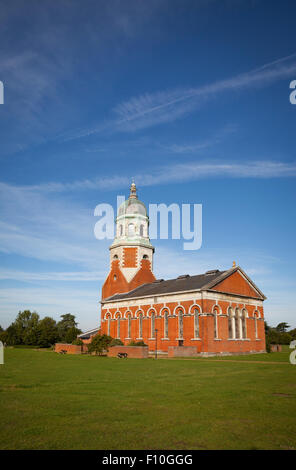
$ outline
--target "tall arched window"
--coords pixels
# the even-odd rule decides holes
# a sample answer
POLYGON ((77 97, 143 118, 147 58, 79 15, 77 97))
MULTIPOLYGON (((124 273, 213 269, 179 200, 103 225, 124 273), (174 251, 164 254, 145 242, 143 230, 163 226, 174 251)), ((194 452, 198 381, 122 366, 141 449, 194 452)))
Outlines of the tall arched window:
POLYGON ((117 317, 117 338, 120 339, 120 321, 121 319, 119 315, 117 317))
POLYGON ((241 317, 239 309, 237 308, 235 312, 235 338, 237 339, 241 339, 241 317))
POLYGON ((218 314, 219 312, 218 307, 215 307, 214 310, 214 339, 218 339, 218 314))
POLYGON ((128 317, 128 338, 131 338, 131 315, 129 312, 128 317))
POLYGON ((257 325, 258 313, 256 310, 254 313, 254 319, 255 333, 255 337, 257 340, 258 336, 258 327, 257 325))
POLYGON ((142 338, 142 330, 143 320, 143 316, 141 312, 138 316, 139 327, 139 331, 138 332, 139 336, 137 337, 142 338))
POLYGON ((152 312, 151 315, 151 338, 154 338, 155 336, 155 312, 152 312))
POLYGON ((199 338, 199 311, 196 307, 194 310, 194 338, 199 338))
POLYGON ((111 319, 110 315, 108 315, 107 322, 107 335, 110 336, 110 329, 111 323, 111 319))
POLYGON ((228 331, 229 339, 234 339, 234 320, 233 311, 230 306, 228 310, 228 331))
POLYGON ((183 311, 180 309, 179 308, 178 315, 178 335, 180 339, 183 339, 183 311))
POLYGON ((140 228, 140 236, 142 236, 143 238, 144 232, 144 227, 141 223, 140 228))
POLYGON ((248 338, 247 337, 246 323, 247 313, 245 309, 244 309, 242 313, 242 338, 244 339, 248 338))
POLYGON ((166 309, 164 312, 164 338, 168 338, 168 312, 166 309))
POLYGON ((122 236, 123 234, 123 227, 121 224, 119 227, 119 236, 122 236))

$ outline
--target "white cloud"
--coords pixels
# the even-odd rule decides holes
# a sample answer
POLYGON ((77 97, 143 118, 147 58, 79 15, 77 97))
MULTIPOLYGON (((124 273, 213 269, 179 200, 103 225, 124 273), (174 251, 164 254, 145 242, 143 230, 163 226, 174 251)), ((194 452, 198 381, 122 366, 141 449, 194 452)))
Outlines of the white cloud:
MULTIPOLYGON (((136 182, 141 186, 154 186, 162 183, 166 184, 214 177, 225 178, 287 178, 296 176, 296 162, 289 163, 272 161, 253 161, 251 160, 246 163, 227 162, 221 163, 216 161, 198 162, 187 162, 156 167, 153 172, 143 171, 139 174, 134 175, 136 182)), ((37 185, 15 187, 4 183, 0 183, 0 191, 5 192, 6 188, 11 192, 15 191, 19 196, 28 193, 36 194, 36 192, 43 193, 86 190, 115 190, 129 187, 130 183, 130 176, 126 176, 112 175, 113 176, 96 177, 92 179, 79 180, 68 183, 51 182, 37 185)))
POLYGON ((153 93, 146 93, 132 98, 117 105, 113 110, 115 118, 100 124, 94 128, 83 131, 68 137, 73 139, 87 136, 97 132, 108 131, 133 131, 168 122, 173 121, 188 113, 193 111, 204 104, 206 100, 217 97, 220 93, 238 91, 248 88, 253 88, 265 86, 277 80, 293 76, 296 71, 296 53, 290 55, 266 64, 256 69, 227 79, 214 82, 210 84, 198 87, 160 91, 153 93))

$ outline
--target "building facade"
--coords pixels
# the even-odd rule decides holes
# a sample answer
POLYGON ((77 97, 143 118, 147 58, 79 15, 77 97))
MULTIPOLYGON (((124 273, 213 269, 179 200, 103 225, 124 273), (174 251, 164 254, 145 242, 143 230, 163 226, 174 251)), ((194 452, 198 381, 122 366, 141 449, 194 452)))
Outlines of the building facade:
POLYGON ((132 183, 129 197, 119 208, 116 221, 116 236, 110 248, 110 270, 102 289, 100 333, 104 333, 119 339, 126 345, 132 340, 137 341, 143 340, 149 347, 149 351, 167 352, 169 346, 193 346, 200 355, 220 354, 236 354, 258 352, 265 352, 265 338, 263 304, 265 296, 241 268, 234 265, 226 271, 212 270, 195 276, 183 275, 171 280, 156 279, 153 273, 153 261, 154 249, 149 240, 149 220, 145 205, 137 198, 136 184, 132 183))

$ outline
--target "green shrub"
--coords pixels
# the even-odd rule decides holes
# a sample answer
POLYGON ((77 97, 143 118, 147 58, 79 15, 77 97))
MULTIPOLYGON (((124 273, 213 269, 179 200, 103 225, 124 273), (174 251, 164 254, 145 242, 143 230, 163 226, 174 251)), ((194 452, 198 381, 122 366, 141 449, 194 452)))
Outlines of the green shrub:
POLYGON ((112 341, 112 337, 104 334, 103 335, 99 335, 93 336, 91 341, 92 342, 87 345, 89 354, 90 353, 95 353, 97 356, 97 354, 102 355, 104 351, 108 351, 109 346, 112 341))
POLYGON ((132 339, 128 345, 129 346, 147 346, 147 344, 143 343, 145 342, 141 340, 137 342, 133 340, 132 339))
POLYGON ((83 341, 79 338, 77 338, 71 342, 73 343, 71 344, 76 345, 83 346, 83 341))
POLYGON ((115 346, 122 346, 125 344, 119 339, 116 338, 112 339, 112 340, 110 344, 110 347, 115 346))

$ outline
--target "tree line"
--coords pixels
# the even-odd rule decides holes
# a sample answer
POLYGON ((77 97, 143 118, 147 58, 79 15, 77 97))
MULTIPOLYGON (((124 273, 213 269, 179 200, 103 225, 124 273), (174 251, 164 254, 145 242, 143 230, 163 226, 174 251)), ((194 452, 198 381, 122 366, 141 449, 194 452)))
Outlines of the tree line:
POLYGON ((289 330, 290 326, 285 322, 281 322, 275 327, 269 326, 266 321, 265 324, 266 346, 266 350, 269 350, 271 344, 276 344, 289 345, 292 340, 296 340, 296 328, 289 330))
POLYGON ((52 318, 47 316, 42 319, 41 320, 37 312, 32 312, 29 310, 24 310, 23 312, 19 312, 14 322, 5 330, 0 326, 0 340, 4 344, 10 346, 21 345, 36 346, 42 348, 46 348, 51 346, 58 342, 72 343, 81 332, 75 320, 75 315, 68 313, 60 316, 61 320, 57 322, 52 318))

